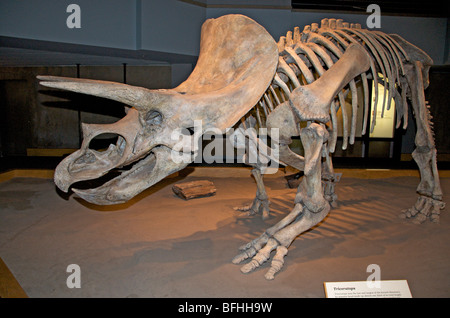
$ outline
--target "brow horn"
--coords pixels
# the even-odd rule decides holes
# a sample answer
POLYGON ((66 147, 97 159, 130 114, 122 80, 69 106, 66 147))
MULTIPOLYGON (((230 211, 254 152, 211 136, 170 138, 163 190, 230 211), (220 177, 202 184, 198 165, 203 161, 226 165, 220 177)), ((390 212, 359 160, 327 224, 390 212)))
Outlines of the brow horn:
POLYGON ((151 108, 157 108, 162 105, 167 103, 172 94, 168 91, 152 90, 144 88, 115 82, 95 80, 74 78, 53 76, 39 76, 36 77, 41 81, 40 84, 46 87, 61 89, 114 100, 125 104, 134 107, 139 110, 147 110, 151 108))

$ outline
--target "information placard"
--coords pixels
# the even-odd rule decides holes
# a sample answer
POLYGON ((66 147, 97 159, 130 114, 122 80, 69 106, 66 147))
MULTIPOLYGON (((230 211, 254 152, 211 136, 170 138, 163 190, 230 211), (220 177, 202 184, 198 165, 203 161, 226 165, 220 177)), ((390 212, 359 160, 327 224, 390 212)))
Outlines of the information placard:
POLYGON ((327 298, 412 298, 412 296, 408 284, 406 280, 384 280, 375 282, 361 281, 339 282, 324 282, 325 293, 327 298))

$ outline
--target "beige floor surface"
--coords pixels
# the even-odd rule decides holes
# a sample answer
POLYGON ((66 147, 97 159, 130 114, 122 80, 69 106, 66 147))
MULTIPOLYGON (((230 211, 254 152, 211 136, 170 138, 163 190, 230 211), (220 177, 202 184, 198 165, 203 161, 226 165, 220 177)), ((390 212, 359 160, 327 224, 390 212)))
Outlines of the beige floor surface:
MULTIPOLYGON (((291 210, 296 189, 288 189, 282 172, 265 178, 271 202, 272 215, 269 220, 247 216, 235 211, 232 207, 248 203, 254 198, 255 184, 247 168, 198 168, 188 169, 176 177, 166 179, 129 202, 118 206, 98 207, 57 191, 47 172, 42 176, 37 173, 30 179, 24 171, 0 182, 0 256, 29 297, 290 297, 325 297, 323 282, 365 280, 370 275, 366 271, 368 264, 380 265, 382 280, 407 279, 413 297, 450 297, 450 255, 448 246, 450 237, 450 218, 447 208, 442 211, 440 224, 427 223, 416 225, 397 218, 401 209, 413 205, 416 199, 415 189, 419 180, 417 171, 400 170, 392 171, 342 170, 343 176, 336 188, 339 199, 339 207, 332 210, 323 223, 297 238, 290 248, 284 268, 272 282, 263 278, 268 265, 250 274, 244 275, 239 270, 239 266, 230 264, 239 246, 255 238, 291 210), (213 181, 217 189, 216 196, 185 201, 175 196, 171 189, 175 182, 204 179, 213 181), (81 270, 81 288, 68 289, 66 281, 70 274, 66 271, 69 264, 78 264, 81 270)), ((440 174, 444 193, 450 193, 450 179, 446 170, 440 174)))

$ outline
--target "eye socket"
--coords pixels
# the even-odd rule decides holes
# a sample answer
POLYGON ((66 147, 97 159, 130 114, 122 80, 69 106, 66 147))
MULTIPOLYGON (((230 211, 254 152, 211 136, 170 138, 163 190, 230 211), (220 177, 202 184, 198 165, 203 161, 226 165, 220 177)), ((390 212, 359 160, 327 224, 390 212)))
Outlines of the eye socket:
POLYGON ((157 111, 151 111, 147 113, 144 118, 145 122, 149 125, 160 125, 162 122, 162 114, 157 111))

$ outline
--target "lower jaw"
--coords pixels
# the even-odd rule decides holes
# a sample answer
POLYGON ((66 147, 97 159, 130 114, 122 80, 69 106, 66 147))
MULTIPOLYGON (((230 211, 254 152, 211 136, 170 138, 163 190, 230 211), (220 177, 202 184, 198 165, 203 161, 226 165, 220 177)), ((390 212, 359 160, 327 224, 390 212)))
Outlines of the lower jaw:
POLYGON ((125 179, 131 177, 133 180, 133 176, 143 169, 152 170, 156 163, 156 158, 153 152, 150 152, 147 156, 142 159, 135 162, 129 167, 116 168, 110 171, 104 176, 97 179, 78 182, 72 190, 73 192, 86 201, 94 204, 103 205, 110 205, 123 203, 130 199, 126 193, 120 195, 119 192, 126 192, 127 187, 122 185, 119 189, 118 187, 125 179), (116 189, 116 191, 112 191, 112 189, 116 189))
POLYGON ((192 161, 192 157, 188 160, 176 163, 171 156, 171 149, 165 146, 158 146, 153 148, 151 152, 145 157, 134 164, 130 170, 124 171, 119 175, 96 188, 87 190, 73 189, 80 197, 89 202, 100 205, 112 205, 126 202, 141 192, 150 187, 172 173, 180 170, 187 166, 192 161))

